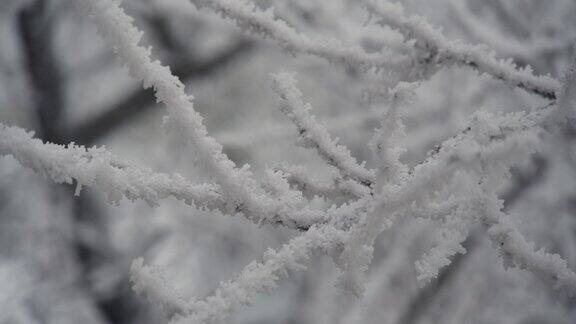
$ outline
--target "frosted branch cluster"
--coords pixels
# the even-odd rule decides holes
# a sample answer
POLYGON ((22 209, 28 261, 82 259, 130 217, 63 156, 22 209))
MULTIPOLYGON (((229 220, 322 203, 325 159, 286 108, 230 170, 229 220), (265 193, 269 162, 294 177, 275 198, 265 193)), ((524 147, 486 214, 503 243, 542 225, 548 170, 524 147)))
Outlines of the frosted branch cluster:
POLYGON ((341 271, 339 286, 357 295, 363 294, 366 273, 369 268, 376 238, 399 218, 414 217, 426 219, 438 225, 438 244, 416 263, 419 280, 426 282, 436 277, 455 254, 467 252, 462 245, 472 224, 483 224, 493 245, 500 253, 506 265, 530 271, 555 287, 572 294, 576 293, 576 274, 560 256, 537 249, 522 236, 503 208, 497 192, 510 177, 510 169, 540 150, 542 137, 549 136, 550 120, 574 101, 574 73, 570 74, 562 91, 560 82, 550 77, 534 75, 529 68, 519 69, 511 60, 499 60, 488 48, 451 41, 423 18, 406 15, 400 5, 377 0, 364 0, 365 8, 376 24, 389 27, 401 34, 405 41, 403 49, 392 43, 377 52, 366 52, 362 47, 332 39, 300 33, 278 17, 272 9, 263 10, 249 0, 198 0, 193 3, 232 20, 245 31, 271 40, 292 54, 317 56, 333 63, 368 71, 401 75, 404 80, 390 90, 388 106, 369 145, 376 162, 372 168, 359 161, 316 120, 292 73, 279 73, 272 76, 272 89, 278 96, 281 111, 294 126, 299 145, 314 151, 333 169, 329 182, 312 181, 306 166, 282 165, 268 172, 268 184, 259 183, 248 167, 238 167, 223 153, 222 146, 208 134, 202 118, 194 109, 194 98, 185 92, 183 83, 158 61, 151 58, 151 50, 140 45, 142 34, 115 0, 77 0, 79 11, 93 20, 102 36, 134 78, 153 88, 157 99, 167 107, 166 130, 176 133, 199 158, 200 164, 212 177, 216 183, 194 184, 181 176, 164 174, 120 160, 103 148, 87 148, 72 144, 64 146, 41 142, 30 133, 16 127, 0 126, 0 154, 12 156, 23 165, 58 183, 76 183, 78 195, 82 186, 93 187, 107 194, 109 200, 116 203, 124 197, 130 200, 141 199, 154 207, 165 197, 174 197, 194 207, 218 211, 223 214, 240 215, 255 223, 282 226, 296 230, 296 236, 277 251, 269 250, 262 258, 247 265, 234 280, 222 283, 208 298, 199 300, 181 295, 161 270, 144 264, 142 258, 134 261, 131 272, 134 288, 166 312, 174 323, 221 323, 238 307, 252 303, 258 294, 272 290, 289 271, 304 270, 313 251, 320 250, 330 256, 341 271), (559 108, 555 101, 544 108, 527 113, 497 114, 478 112, 469 117, 467 128, 442 143, 417 166, 406 166, 400 159, 405 149, 397 145, 405 134, 401 111, 410 104, 420 83, 440 69, 451 65, 467 66, 529 92, 561 103, 559 108), (324 210, 313 208, 310 202, 316 195, 339 202, 324 210))

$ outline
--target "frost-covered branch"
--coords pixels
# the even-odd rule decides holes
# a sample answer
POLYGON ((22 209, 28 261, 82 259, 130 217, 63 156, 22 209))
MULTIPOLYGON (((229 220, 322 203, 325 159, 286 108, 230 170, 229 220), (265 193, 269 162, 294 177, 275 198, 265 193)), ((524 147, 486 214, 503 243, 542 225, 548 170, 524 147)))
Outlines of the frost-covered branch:
POLYGON ((221 284, 220 288, 212 295, 203 300, 183 302, 173 289, 164 283, 159 284, 158 276, 141 276, 140 273, 149 273, 140 261, 136 260, 132 267, 133 276, 141 278, 137 283, 138 289, 144 292, 150 291, 157 296, 166 296, 161 302, 172 301, 183 308, 178 311, 173 318, 173 323, 221 323, 226 320, 231 312, 241 306, 251 304, 258 294, 267 292, 277 287, 277 281, 282 277, 287 276, 287 271, 306 270, 306 264, 312 251, 319 249, 329 251, 345 240, 346 233, 329 226, 321 227, 312 227, 306 232, 293 239, 277 251, 269 250, 265 253, 262 262, 253 262, 246 266, 242 272, 234 280, 221 284))
MULTIPOLYGON (((410 66, 411 61, 409 57, 383 49, 381 53, 367 53, 359 46, 345 46, 335 39, 312 39, 305 35, 299 33, 275 15, 273 8, 262 10, 249 0, 236 1, 230 0, 191 0, 200 8, 207 8, 235 21, 237 25, 246 31, 272 39, 288 52, 308 54, 324 58, 333 63, 339 63, 352 67, 384 69, 388 72, 399 72, 405 77, 408 70, 412 69, 409 79, 414 78, 423 73, 426 78, 439 67, 456 64, 470 67, 504 81, 513 86, 521 88, 549 99, 555 99, 560 86, 559 82, 550 76, 535 76, 530 68, 519 69, 512 61, 497 59, 494 52, 489 50, 485 46, 471 45, 447 39, 439 30, 435 28, 424 18, 415 15, 406 16, 401 5, 379 0, 364 0, 365 4, 369 12, 378 19, 378 23, 397 29, 407 40, 416 39, 416 48, 420 51, 417 65, 410 66)), ((399 45, 394 43, 386 44, 395 49, 399 45)))
POLYGON ((337 168, 341 173, 343 177, 353 179, 369 187, 371 187, 375 180, 375 172, 365 168, 365 163, 359 164, 347 148, 331 138, 325 127, 316 122, 314 115, 310 115, 311 105, 303 101, 301 92, 296 86, 296 81, 293 74, 287 73, 273 74, 273 89, 279 95, 282 100, 281 111, 296 125, 300 139, 300 143, 303 147, 315 149, 324 160, 329 164, 337 168))
MULTIPOLYGON (((49 143, 43 143, 40 139, 33 138, 33 134, 17 127, 10 127, 0 124, 0 156, 11 155, 24 166, 28 167, 36 172, 57 183, 76 184, 76 195, 80 193, 82 186, 92 187, 106 194, 109 202, 118 204, 123 197, 132 201, 137 200, 144 200, 151 206, 158 206, 162 199, 172 197, 192 206, 231 215, 245 212, 244 210, 230 209, 230 205, 226 201, 219 186, 212 184, 194 184, 177 174, 171 175, 155 172, 151 169, 139 166, 129 162, 123 161, 104 148, 78 146, 72 143, 66 146, 49 143)), ((308 218, 313 225, 327 222, 325 212, 302 209, 294 212, 294 218, 308 218)), ((310 224, 301 223, 302 229, 310 224)))
POLYGON ((188 302, 175 287, 171 285, 166 277, 162 272, 160 268, 152 266, 145 265, 143 258, 139 258, 133 261, 130 270, 130 279, 133 284, 133 289, 137 294, 145 295, 148 300, 162 310, 168 316, 173 316, 176 314, 182 314, 187 310, 189 306, 188 302))
MULTIPOLYGON (((509 177, 509 170, 515 163, 524 159, 532 153, 539 140, 531 129, 535 124, 532 115, 515 114, 495 117, 485 113, 478 113, 471 118, 471 125, 467 131, 444 142, 436 154, 413 169, 410 176, 397 183, 384 184, 374 204, 361 215, 358 222, 354 224, 350 230, 350 239, 341 257, 342 266, 345 270, 342 280, 345 287, 349 288, 356 294, 362 294, 364 277, 372 254, 372 246, 377 236, 383 229, 388 228, 397 217, 408 213, 412 208, 416 208, 417 214, 423 215, 418 210, 426 209, 427 204, 434 202, 437 194, 443 190, 453 189, 453 178, 462 176, 470 178, 469 183, 480 183, 482 188, 488 191, 495 191, 503 181, 509 177)), ((437 267, 446 265, 445 255, 452 255, 453 244, 444 246, 446 251, 434 250, 432 255, 440 259, 429 258, 419 266, 420 273, 427 274, 423 278, 438 271, 437 267)), ((465 209, 461 216, 465 219, 479 219, 479 216, 471 217, 465 209)), ((453 233, 460 238, 462 233, 453 233)))
POLYGON ((441 222, 440 226, 436 231, 436 242, 435 246, 418 260, 416 261, 415 266, 417 274, 417 280, 423 283, 427 283, 433 279, 438 277, 440 270, 451 263, 450 258, 459 253, 464 254, 468 252, 462 245, 469 236, 469 228, 474 220, 480 219, 482 209, 478 206, 479 204, 473 199, 468 198, 467 201, 463 199, 455 204, 454 210, 445 211, 440 215, 446 220, 441 222))
POLYGON ((501 16, 499 21, 506 25, 508 29, 513 31, 516 37, 512 37, 508 34, 504 34, 477 16, 473 14, 463 1, 449 1, 448 4, 454 17, 463 28, 467 32, 478 41, 491 47, 499 54, 515 58, 519 62, 534 62, 552 53, 556 53, 564 51, 571 45, 569 40, 559 38, 557 35, 545 35, 534 36, 530 35, 529 30, 518 21, 514 21, 514 17, 510 13, 510 9, 508 5, 498 0, 490 1, 493 6, 492 12, 501 16))
POLYGON ((390 91, 391 100, 389 109, 381 118, 379 127, 376 129, 372 139, 368 144, 378 164, 378 175, 379 185, 383 185, 389 183, 397 183, 406 177, 408 170, 407 166, 400 161, 400 156, 404 153, 405 149, 397 146, 396 142, 405 137, 404 126, 401 116, 398 110, 408 105, 413 99, 415 95, 414 91, 418 84, 414 83, 399 83, 395 88, 390 91))
POLYGON ((299 53, 311 55, 323 58, 334 64, 341 64, 348 67, 360 68, 366 70, 373 68, 388 71, 400 71, 410 62, 407 58, 385 49, 378 53, 368 53, 360 47, 342 43, 336 39, 328 38, 318 38, 314 39, 299 33, 275 15, 273 8, 266 10, 259 9, 251 0, 191 0, 197 7, 209 9, 227 18, 234 20, 237 25, 244 30, 254 34, 268 38, 274 41, 285 50, 291 53, 299 53))
POLYGON ((214 177, 221 188, 229 209, 242 213, 253 222, 260 223, 282 224, 294 228, 305 229, 319 220, 323 215, 316 211, 299 212, 301 201, 271 199, 265 194, 254 179, 248 167, 238 168, 222 151, 222 146, 208 135, 203 119, 195 110, 193 104, 193 97, 186 94, 182 82, 170 72, 169 68, 162 65, 159 61, 151 59, 151 50, 139 45, 143 34, 134 25, 131 18, 126 14, 116 1, 108 0, 80 0, 78 4, 82 12, 92 17, 101 33, 134 78, 142 81, 145 88, 153 87, 158 101, 164 103, 168 109, 169 116, 165 123, 168 130, 177 132, 184 141, 190 144, 196 151, 199 159, 214 177))
POLYGON ((432 71, 437 67, 455 64, 472 67, 480 72, 488 74, 497 79, 502 80, 511 85, 539 95, 549 99, 556 99, 561 84, 550 76, 535 76, 530 68, 519 69, 512 61, 497 59, 495 53, 484 46, 472 45, 447 39, 440 31, 432 26, 425 18, 415 15, 408 16, 404 13, 404 9, 400 4, 379 0, 365 0, 364 2, 368 10, 377 19, 378 24, 387 25, 396 29, 408 39, 415 39, 417 49, 423 52, 423 56, 419 63, 432 68, 432 71))
MULTIPOLYGON (((484 150, 482 154, 462 155, 455 161, 459 161, 462 157, 468 156, 463 162, 471 163, 471 171, 483 192, 477 193, 472 192, 471 196, 476 198, 480 205, 470 210, 478 215, 472 217, 481 220, 489 226, 488 232, 495 247, 501 250, 506 265, 513 266, 527 270, 553 283, 555 288, 561 289, 572 295, 576 292, 576 273, 567 267, 567 263, 560 256, 547 253, 542 250, 535 251, 533 244, 527 242, 510 220, 509 216, 502 212, 502 202, 497 199, 494 193, 499 187, 504 179, 509 178, 509 168, 518 161, 525 160, 535 148, 539 141, 534 132, 529 132, 530 125, 535 125, 533 121, 513 115, 508 118, 504 117, 494 120, 499 123, 491 122, 484 117, 478 118, 470 131, 481 132, 474 135, 477 141, 489 143, 494 142, 489 150, 484 150)), ((428 260, 427 264, 433 268, 426 268, 421 262, 419 272, 432 274, 437 272, 437 268, 432 264, 440 265, 445 264, 443 255, 439 254, 437 261, 428 260)), ((468 142, 467 149, 477 145, 468 142)), ((453 159, 453 155, 449 153, 448 158, 453 159)), ((470 217, 468 211, 463 216, 470 217)), ((542 121, 541 116, 537 120, 542 121)))
POLYGON ((387 193, 385 188, 391 188, 395 191, 400 189, 397 185, 406 183, 407 167, 399 160, 403 149, 396 146, 393 142, 403 136, 403 124, 398 112, 399 106, 405 104, 413 94, 413 86, 402 84, 390 92, 392 100, 389 111, 382 117, 380 125, 369 144, 378 163, 377 178, 375 185, 375 190, 378 195, 375 203, 371 204, 366 212, 362 214, 359 220, 350 230, 350 239, 340 258, 341 266, 344 270, 341 279, 341 285, 356 295, 362 295, 364 288, 364 277, 372 258, 374 241, 380 233, 391 225, 394 219, 395 210, 389 206, 382 208, 382 202, 387 200, 387 193))
POLYGON ((282 165, 275 167, 286 173, 288 182, 302 192, 302 194, 310 199, 316 196, 337 200, 340 198, 350 199, 351 198, 358 198, 363 196, 369 194, 371 189, 351 179, 343 179, 338 171, 334 170, 329 176, 328 182, 317 179, 303 166, 282 165))
POLYGON ((501 255, 504 260, 504 266, 508 268, 512 266, 532 272, 537 276, 550 283, 556 289, 561 289, 571 296, 576 295, 576 273, 568 267, 567 263, 560 255, 548 253, 543 249, 536 250, 534 244, 527 241, 517 229, 510 217, 502 212, 502 202, 493 196, 489 200, 488 209, 484 220, 489 227, 488 233, 494 247, 499 250, 501 255))
POLYGON ((117 203, 124 197, 130 200, 142 199, 152 206, 157 206, 161 199, 171 196, 186 203, 200 208, 221 209, 226 205, 217 186, 209 184, 196 185, 189 182, 181 176, 156 173, 149 169, 137 166, 119 159, 103 148, 88 148, 71 144, 67 146, 45 143, 38 139, 33 138, 33 134, 16 127, 8 127, 0 124, 0 155, 4 156, 11 155, 23 165, 32 169, 36 172, 57 183, 73 184, 76 180, 76 194, 79 194, 82 186, 94 187, 107 195, 109 202, 117 203))

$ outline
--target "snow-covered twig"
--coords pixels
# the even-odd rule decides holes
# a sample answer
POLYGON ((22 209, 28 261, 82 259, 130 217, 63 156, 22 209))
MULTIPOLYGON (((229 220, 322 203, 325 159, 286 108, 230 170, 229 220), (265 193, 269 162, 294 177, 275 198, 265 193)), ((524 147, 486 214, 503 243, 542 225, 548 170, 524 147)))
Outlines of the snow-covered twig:
MULTIPOLYGON (((527 242, 513 224, 509 216, 502 212, 502 203, 494 194, 504 179, 509 178, 509 170, 512 165, 528 157, 539 141, 536 134, 528 128, 537 125, 524 115, 515 114, 511 116, 503 116, 491 121, 486 119, 487 116, 478 116, 470 131, 477 132, 474 136, 479 143, 492 143, 489 150, 482 150, 480 155, 467 153, 460 155, 454 160, 455 156, 450 151, 438 152, 442 155, 448 153, 447 158, 456 162, 469 164, 468 168, 482 191, 478 193, 470 193, 481 205, 473 210, 479 215, 473 217, 482 221, 488 225, 488 232, 495 248, 500 249, 505 260, 505 264, 527 270, 553 283, 555 287, 563 290, 572 295, 576 292, 576 273, 567 267, 567 263, 560 256, 547 253, 542 250, 535 251, 533 244, 527 242)), ((421 273, 434 273, 438 269, 425 269, 421 263, 421 273)), ((467 151, 477 145, 469 143, 464 146, 467 151)), ((547 119, 537 116, 536 120, 540 122, 547 119)), ((444 262, 436 262, 438 266, 444 262)), ((435 263, 430 261, 428 265, 435 263)))
POLYGON ((372 257, 374 243, 378 234, 391 225, 395 211, 389 208, 377 208, 387 198, 384 188, 400 189, 395 186, 406 182, 407 168, 400 160, 400 156, 403 150, 392 143, 403 135, 403 124, 398 112, 399 107, 409 101, 413 94, 413 86, 401 83, 397 88, 391 91, 392 100, 389 111, 382 117, 380 125, 369 144, 374 154, 378 164, 377 177, 375 184, 375 190, 378 195, 377 200, 361 217, 357 223, 350 228, 350 239, 340 258, 342 267, 344 271, 341 277, 341 284, 356 295, 362 295, 364 287, 364 277, 372 257))
POLYGON ((287 73, 273 74, 273 88, 282 100, 281 111, 290 118, 297 128, 300 136, 300 143, 303 147, 315 149, 324 160, 329 164, 337 168, 344 178, 351 178, 363 184, 368 187, 371 187, 375 180, 375 171, 366 169, 364 163, 359 164, 346 147, 337 143, 337 141, 332 139, 325 127, 316 122, 314 115, 310 115, 311 105, 303 101, 301 92, 296 86, 296 81, 293 74, 287 73))
POLYGON ((416 39, 416 48, 424 53, 419 63, 429 67, 429 71, 433 71, 438 67, 455 64, 472 67, 480 72, 488 74, 497 79, 501 79, 511 85, 539 95, 548 99, 556 99, 561 84, 550 76, 535 76, 529 68, 520 69, 510 60, 497 59, 494 52, 489 50, 485 46, 471 45, 447 39, 440 31, 432 26, 425 18, 415 15, 408 16, 404 13, 404 9, 400 4, 379 0, 365 0, 364 2, 369 12, 376 18, 379 24, 386 25, 396 29, 408 39, 416 39))
POLYGON ((438 276, 440 270, 451 263, 450 257, 459 253, 464 254, 468 252, 462 245, 469 235, 469 228, 473 221, 478 219, 482 210, 477 207, 478 203, 473 199, 466 199, 469 201, 460 201, 455 207, 454 211, 445 211, 441 217, 448 220, 442 222, 440 226, 436 231, 436 243, 434 247, 415 262, 415 267, 417 274, 417 280, 423 283, 427 283, 438 276))
POLYGON ((265 11, 260 9, 250 0, 191 0, 198 8, 206 8, 233 20, 242 29, 257 35, 272 39, 285 50, 291 53, 299 53, 311 55, 323 58, 334 64, 341 64, 348 67, 359 68, 366 70, 373 68, 380 70, 400 72, 410 63, 407 57, 392 52, 385 48, 379 53, 368 53, 360 47, 348 44, 343 44, 338 40, 330 38, 321 38, 313 39, 298 32, 276 16, 272 8, 265 11))
POLYGON ((390 91, 391 100, 389 109, 382 117, 380 123, 368 145, 371 149, 378 164, 378 181, 380 186, 389 183, 397 183, 405 179, 408 171, 407 166, 400 161, 400 156, 406 149, 398 147, 395 143, 405 137, 404 130, 404 125, 399 111, 398 110, 408 105, 413 99, 415 89, 418 83, 399 83, 395 88, 390 91))
MULTIPOLYGON (((144 200, 151 206, 158 206, 162 199, 172 197, 182 201, 189 205, 232 215, 246 211, 231 209, 222 194, 219 186, 212 184, 194 184, 177 174, 171 175, 155 172, 150 169, 122 160, 102 147, 96 147, 86 148, 72 143, 66 146, 49 143, 43 143, 40 139, 33 138, 33 134, 17 127, 10 127, 0 124, 0 156, 11 155, 21 164, 50 179, 57 183, 73 184, 76 180, 76 194, 80 193, 82 186, 92 187, 106 194, 110 203, 119 203, 123 197, 132 200, 144 200)), ((295 223, 303 229, 313 224, 322 224, 327 222, 326 212, 301 209, 293 213, 293 219, 308 219, 310 223, 295 223)))
POLYGON ((179 293, 175 287, 171 286, 165 276, 159 268, 151 266, 145 265, 143 258, 138 258, 132 262, 130 273, 130 279, 134 284, 133 288, 135 292, 146 296, 149 301, 157 306, 164 311, 167 316, 172 316, 184 313, 189 307, 188 301, 179 293))
POLYGON ((282 165, 275 167, 286 173, 288 182, 302 192, 302 194, 310 199, 316 196, 334 200, 341 198, 348 200, 352 198, 358 198, 363 196, 369 194, 371 189, 351 179, 343 179, 338 171, 331 172, 328 181, 322 181, 315 178, 304 166, 282 165))
POLYGON ((568 267, 567 263, 560 255, 548 253, 543 249, 536 250, 534 244, 527 241, 517 229, 510 217, 502 212, 502 201, 498 200, 494 195, 488 201, 487 212, 484 220, 489 227, 488 231, 493 247, 499 250, 504 262, 505 267, 515 267, 529 271, 551 284, 556 289, 564 290, 568 295, 572 296, 576 295, 576 273, 568 267))
POLYGON ((229 210, 243 213, 247 218, 256 223, 282 224, 291 228, 305 229, 316 222, 322 215, 315 211, 299 212, 300 201, 275 200, 266 195, 254 179, 247 167, 239 168, 222 152, 222 146, 209 136, 203 123, 203 119, 194 109, 192 97, 186 94, 182 82, 158 61, 151 60, 151 50, 139 45, 142 35, 117 2, 112 0, 82 0, 77 2, 82 11, 93 18, 105 40, 114 48, 117 55, 128 68, 132 76, 142 81, 145 88, 154 87, 157 100, 165 103, 170 114, 165 124, 168 130, 176 132, 197 151, 199 159, 215 178, 221 189, 229 210))
MULTIPOLYGON (((341 279, 344 286, 356 294, 362 294, 364 277, 372 256, 372 247, 375 239, 384 229, 389 227, 398 216, 408 214, 407 210, 424 208, 441 191, 451 187, 454 177, 459 176, 471 177, 470 183, 481 183, 486 190, 496 190, 503 180, 508 179, 510 167, 530 154, 538 141, 531 129, 536 124, 525 115, 515 114, 504 116, 495 116, 485 113, 478 113, 471 118, 471 126, 467 131, 444 142, 436 154, 414 168, 410 177, 403 178, 401 182, 384 184, 376 198, 375 201, 351 228, 349 241, 341 257, 341 265, 345 270, 341 279)), ((450 255, 454 252, 443 253, 437 250, 434 254, 444 259, 440 262, 428 260, 427 264, 435 266, 446 265, 444 254, 450 255)), ((422 273, 437 273, 437 269, 427 269, 420 267, 422 273)), ((452 249, 452 244, 446 247, 452 249)))
MULTIPOLYGON (((159 285, 157 277, 147 277, 142 281, 138 281, 138 287, 145 292, 150 291, 157 296, 168 296, 164 300, 173 300, 184 308, 177 312, 173 318, 173 323, 221 323, 226 320, 232 311, 243 305, 251 304, 258 294, 270 291, 277 286, 277 281, 282 277, 287 276, 289 269, 294 271, 306 269, 306 264, 312 251, 319 249, 328 251, 345 241, 346 233, 331 226, 324 226, 320 227, 312 227, 306 232, 296 237, 277 251, 271 249, 266 252, 261 262, 253 262, 246 266, 236 279, 222 284, 213 295, 201 300, 183 303, 180 297, 166 284, 159 285)), ((138 260, 133 264, 132 271, 137 275, 147 268, 138 260)))
POLYGON ((181 176, 156 173, 150 169, 142 167, 120 160, 111 153, 103 148, 88 148, 71 144, 67 146, 45 143, 38 139, 33 138, 33 134, 16 127, 8 127, 0 124, 0 155, 11 155, 23 165, 48 178, 57 183, 63 183, 72 184, 75 180, 77 184, 76 195, 82 186, 94 187, 107 195, 109 202, 118 203, 123 196, 130 200, 142 199, 152 206, 157 206, 161 199, 171 196, 194 206, 211 209, 221 209, 226 205, 217 186, 210 184, 195 185, 186 180, 181 176))
POLYGON ((571 45, 569 40, 560 37, 556 35, 537 35, 539 36, 527 35, 529 30, 518 22, 512 21, 513 16, 509 13, 510 9, 506 3, 498 0, 489 1, 496 6, 493 10, 504 16, 499 20, 504 23, 512 30, 516 30, 515 35, 504 34, 497 30, 492 25, 482 21, 481 17, 475 16, 463 1, 450 1, 447 3, 450 8, 453 15, 460 25, 475 39, 484 44, 488 45, 501 55, 512 57, 524 62, 534 62, 552 53, 556 53, 564 51, 571 45), (518 40, 518 34, 526 35, 518 40), (507 8, 505 12, 500 11, 507 8))

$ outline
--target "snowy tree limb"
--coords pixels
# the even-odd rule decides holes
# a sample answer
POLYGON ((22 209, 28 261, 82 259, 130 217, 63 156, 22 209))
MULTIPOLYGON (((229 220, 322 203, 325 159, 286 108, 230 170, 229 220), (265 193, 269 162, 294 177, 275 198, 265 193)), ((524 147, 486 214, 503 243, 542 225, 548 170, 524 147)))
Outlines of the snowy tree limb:
POLYGON ((117 2, 110 0, 99 0, 95 1, 83 0, 78 2, 80 8, 83 13, 92 17, 104 39, 114 48, 117 55, 128 68, 132 76, 142 81, 145 88, 154 87, 157 100, 166 104, 169 114, 165 126, 170 130, 176 132, 197 151, 200 160, 215 178, 221 189, 230 210, 241 212, 254 223, 262 223, 281 224, 292 228, 305 229, 322 217, 321 213, 311 210, 301 213, 298 209, 299 201, 273 200, 265 194, 254 179, 247 167, 239 168, 222 152, 222 146, 208 135, 201 116, 194 110, 192 97, 185 93, 184 86, 179 79, 172 74, 169 69, 157 61, 152 61, 150 50, 139 45, 142 35, 117 2))
POLYGON ((359 164, 346 147, 337 143, 337 141, 332 139, 325 127, 316 122, 314 115, 310 115, 311 105, 303 101, 301 92, 296 86, 296 81, 293 74, 285 73, 273 75, 273 88, 282 100, 281 111, 290 118, 297 128, 301 140, 300 143, 303 147, 315 149, 324 160, 329 164, 337 168, 344 178, 351 178, 368 187, 371 187, 375 180, 375 174, 374 170, 369 170, 365 168, 365 163, 359 164))
POLYGON ((365 0, 364 2, 369 12, 377 19, 379 24, 386 25, 396 29, 408 39, 416 39, 417 48, 426 54, 420 63, 429 66, 444 66, 454 64, 470 67, 498 79, 502 80, 511 85, 541 96, 548 99, 556 99, 560 88, 560 82, 548 76, 535 76, 530 68, 520 69, 511 61, 497 59, 494 52, 488 50, 483 46, 465 44, 447 39, 440 31, 435 28, 424 18, 416 15, 406 16, 404 9, 400 4, 377 0, 365 0))
POLYGON ((334 170, 329 176, 328 181, 322 181, 316 178, 303 166, 282 165, 275 167, 286 173, 288 182, 302 192, 302 194, 310 199, 316 196, 323 197, 330 199, 337 200, 340 198, 347 200, 354 198, 358 198, 363 196, 369 194, 371 189, 351 179, 343 179, 338 171, 334 170))
POLYGON ((484 220, 489 227, 488 233, 494 247, 499 250, 504 262, 504 267, 510 267, 512 266, 532 272, 537 276, 550 283, 556 289, 564 290, 568 295, 572 296, 576 295, 576 272, 569 268, 566 261, 557 254, 552 254, 547 252, 543 249, 535 250, 534 244, 527 241, 517 229, 515 225, 509 217, 501 211, 502 207, 502 202, 495 197, 489 200, 488 210, 484 220))
POLYGON ((149 291, 156 296, 164 296, 160 302, 172 301, 181 306, 172 319, 172 323, 220 323, 226 320, 232 311, 243 305, 251 304, 258 294, 270 291, 277 286, 277 281, 282 277, 287 276, 289 270, 302 270, 306 268, 306 264, 312 251, 318 249, 331 250, 345 239, 346 233, 329 226, 321 227, 312 227, 306 232, 296 237, 277 251, 267 250, 261 262, 254 261, 245 267, 235 280, 221 284, 214 294, 203 300, 182 303, 181 299, 169 285, 164 283, 159 284, 158 276, 141 276, 140 273, 148 273, 147 268, 138 260, 133 263, 132 272, 142 280, 137 281, 138 289, 145 292, 149 291))
POLYGON ((399 72, 410 62, 407 58, 385 49, 380 53, 368 53, 358 46, 343 44, 339 40, 328 38, 320 38, 314 39, 299 33, 275 15, 273 9, 265 11, 260 9, 251 0, 191 0, 197 7, 209 9, 223 16, 234 20, 239 27, 246 31, 272 40, 285 50, 291 53, 299 53, 311 55, 323 58, 334 64, 341 64, 347 67, 361 68, 366 71, 372 68, 380 70, 399 72))
POLYGON ((0 155, 11 155, 23 165, 48 178, 57 183, 72 184, 75 180, 77 185, 76 194, 79 194, 82 185, 94 187, 107 195, 110 202, 118 203, 122 197, 132 200, 140 199, 145 201, 152 206, 157 206, 160 199, 171 196, 186 203, 200 208, 221 209, 225 204, 217 186, 208 184, 194 185, 178 175, 171 175, 156 173, 149 169, 137 166, 119 159, 103 148, 87 148, 71 144, 67 146, 45 143, 38 139, 32 138, 33 134, 16 127, 8 127, 0 124, 0 155))

